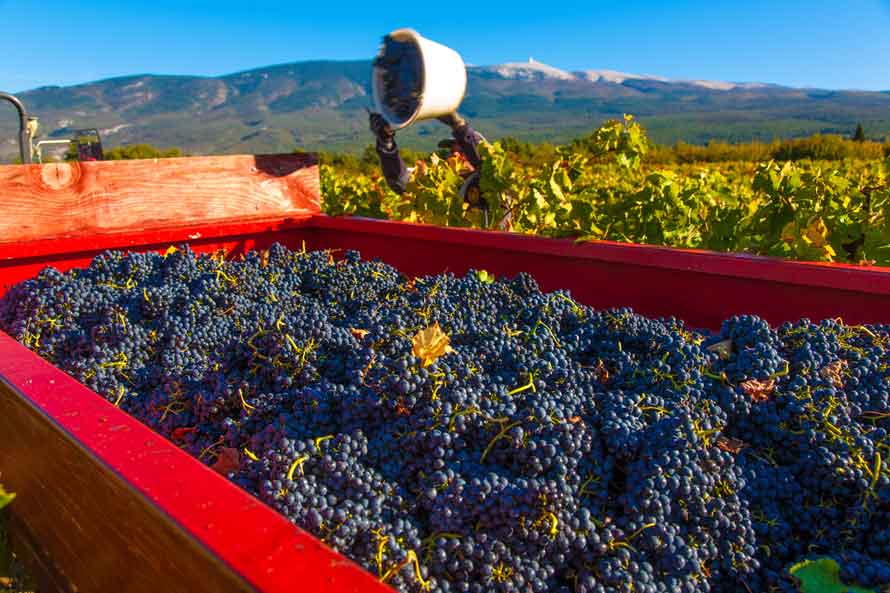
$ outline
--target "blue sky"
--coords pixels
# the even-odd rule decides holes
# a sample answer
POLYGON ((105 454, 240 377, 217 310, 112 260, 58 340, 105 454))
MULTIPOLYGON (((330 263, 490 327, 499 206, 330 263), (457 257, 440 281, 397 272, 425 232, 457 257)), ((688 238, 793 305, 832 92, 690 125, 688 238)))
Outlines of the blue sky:
POLYGON ((797 1, 791 0, 718 2, 698 1, 640 1, 610 2, 565 0, 561 2, 480 0, 471 1, 383 2, 372 0, 261 2, 152 0, 145 2, 26 0, 0 0, 0 34, 5 41, 0 67, 0 90, 19 91, 47 84, 67 85, 120 75, 143 73, 215 75, 277 63, 310 59, 351 59, 372 57, 383 33, 405 25, 458 50, 469 64, 489 64, 533 58, 564 69, 611 69, 670 77, 769 82, 799 86, 890 90, 890 0, 797 1))

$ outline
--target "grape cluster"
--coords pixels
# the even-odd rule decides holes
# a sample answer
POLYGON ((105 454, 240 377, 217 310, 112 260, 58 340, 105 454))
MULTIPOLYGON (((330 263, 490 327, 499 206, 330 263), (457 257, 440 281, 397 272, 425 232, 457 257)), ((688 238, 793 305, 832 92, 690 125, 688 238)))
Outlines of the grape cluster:
POLYGON ((380 54, 374 59, 374 67, 380 70, 382 101, 390 111, 403 121, 409 120, 419 107, 424 84, 424 63, 418 45, 412 40, 398 41, 387 35, 384 39, 380 54))
POLYGON ((235 261, 218 254, 198 256, 185 247, 162 254, 105 252, 84 269, 61 273, 51 268, 12 288, 0 302, 0 327, 8 333, 399 590, 450 592, 673 593, 795 590, 786 568, 793 562, 820 555, 836 558, 847 582, 876 587, 890 581, 890 437, 890 328, 804 320, 774 329, 755 316, 732 317, 715 333, 691 330, 677 319, 648 319, 627 309, 595 310, 575 302, 567 292, 542 293, 528 274, 494 281, 485 273, 407 278, 382 262, 361 260, 357 253, 292 251, 277 245, 235 261), (418 350, 417 336, 436 325, 450 340, 434 357, 418 350))

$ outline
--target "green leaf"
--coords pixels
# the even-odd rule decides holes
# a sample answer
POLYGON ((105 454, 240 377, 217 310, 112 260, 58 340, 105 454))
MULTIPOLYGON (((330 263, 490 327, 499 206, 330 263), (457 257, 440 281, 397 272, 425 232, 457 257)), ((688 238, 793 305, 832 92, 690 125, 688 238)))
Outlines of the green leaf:
POLYGON ((560 203, 565 201, 565 197, 557 181, 554 176, 550 176, 549 183, 552 194, 555 198, 560 203))
POLYGON ((17 495, 14 493, 8 493, 0 484, 0 509, 2 509, 12 502, 17 495))
POLYGON ((829 558, 821 558, 813 560, 805 560, 792 566, 789 570, 790 574, 800 581, 800 593, 844 593, 848 591, 854 593, 877 593, 873 590, 851 585, 847 585, 842 582, 839 575, 840 569, 836 561, 829 558))

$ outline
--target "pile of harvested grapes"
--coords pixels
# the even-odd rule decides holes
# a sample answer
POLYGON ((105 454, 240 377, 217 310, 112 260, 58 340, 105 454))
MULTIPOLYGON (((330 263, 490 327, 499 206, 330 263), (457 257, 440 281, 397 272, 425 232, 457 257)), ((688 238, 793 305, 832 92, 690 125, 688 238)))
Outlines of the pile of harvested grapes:
POLYGON ((165 255, 105 252, 86 269, 62 273, 52 269, 12 288, 0 303, 0 328, 239 484, 295 522, 400 590, 454 592, 756 592, 797 590, 787 567, 805 558, 833 557, 845 583, 877 588, 890 582, 890 328, 803 320, 774 329, 757 317, 731 317, 715 335, 695 331, 676 319, 648 319, 625 309, 597 311, 577 303, 566 292, 542 293, 529 275, 497 280, 483 271, 409 279, 384 263, 361 261, 357 253, 291 251, 278 245, 238 261, 171 248, 165 255))
POLYGON ((381 71, 382 93, 382 101, 392 114, 403 122, 409 120, 419 108, 424 81, 423 76, 423 63, 419 48, 413 41, 398 41, 389 36, 385 36, 380 54, 374 59, 374 67, 381 71))

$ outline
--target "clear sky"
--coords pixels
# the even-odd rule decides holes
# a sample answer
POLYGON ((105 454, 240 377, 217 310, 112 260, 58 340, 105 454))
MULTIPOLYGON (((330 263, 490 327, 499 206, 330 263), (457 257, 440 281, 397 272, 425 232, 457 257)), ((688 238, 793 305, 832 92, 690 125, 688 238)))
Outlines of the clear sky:
POLYGON ((108 1, 0 0, 0 35, 4 41, 0 69, 0 90, 18 91, 49 84, 65 85, 136 73, 216 75, 278 63, 311 59, 352 59, 373 57, 384 32, 406 25, 459 51, 467 63, 479 65, 524 60, 530 57, 563 69, 610 69, 665 77, 770 82, 795 86, 890 90, 890 0, 652 1, 563 0, 559 2, 521 0, 423 1, 328 0, 247 2, 190 0, 108 1))

